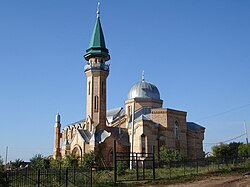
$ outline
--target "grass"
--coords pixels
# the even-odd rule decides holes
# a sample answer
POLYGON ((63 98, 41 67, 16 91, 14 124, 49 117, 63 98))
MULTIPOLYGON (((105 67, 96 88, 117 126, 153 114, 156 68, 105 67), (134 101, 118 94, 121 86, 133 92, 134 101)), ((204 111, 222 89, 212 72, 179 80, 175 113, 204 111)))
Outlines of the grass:
MULTIPOLYGON (((153 180, 153 169, 145 169, 139 168, 138 172, 139 176, 139 181, 137 181, 137 173, 136 169, 130 170, 131 169, 126 169, 116 177, 118 181, 116 185, 113 183, 114 174, 112 170, 92 171, 93 182, 93 186, 129 186, 148 185, 173 184, 191 182, 215 176, 242 175, 250 171, 250 160, 246 161, 247 162, 236 164, 226 164, 220 165, 214 164, 199 166, 195 165, 189 166, 179 165, 175 167, 169 168, 168 166, 164 168, 156 168, 155 170, 156 180, 153 180)), ((14 175, 12 179, 13 184, 20 185, 25 187, 34 186, 33 183, 37 178, 37 174, 33 172, 27 177, 27 172, 20 173, 18 175, 14 175), (28 183, 32 181, 32 184, 28 184, 28 183)), ((86 172, 85 173, 78 172, 74 173, 75 179, 80 184, 84 183, 90 186, 90 173, 86 172)), ((41 176, 41 180, 47 180, 46 177, 50 179, 46 182, 52 186, 58 186, 60 182, 58 182, 58 170, 57 173, 49 173, 45 176, 46 175, 41 176)), ((69 172, 69 179, 68 186, 72 186, 73 174, 69 172)), ((61 182, 65 182, 65 173, 61 178, 61 182)))

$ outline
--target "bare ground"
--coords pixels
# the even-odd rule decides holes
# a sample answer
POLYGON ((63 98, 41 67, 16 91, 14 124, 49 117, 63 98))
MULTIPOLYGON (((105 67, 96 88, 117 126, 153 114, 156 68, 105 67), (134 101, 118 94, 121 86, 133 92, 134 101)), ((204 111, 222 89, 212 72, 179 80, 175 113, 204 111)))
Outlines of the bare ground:
MULTIPOLYGON (((250 187, 250 175, 245 175, 243 176, 222 176, 210 177, 203 180, 192 182, 188 182, 184 184, 160 185, 156 185, 154 186, 161 187, 250 187)), ((148 187, 152 187, 155 185, 151 185, 148 187)))

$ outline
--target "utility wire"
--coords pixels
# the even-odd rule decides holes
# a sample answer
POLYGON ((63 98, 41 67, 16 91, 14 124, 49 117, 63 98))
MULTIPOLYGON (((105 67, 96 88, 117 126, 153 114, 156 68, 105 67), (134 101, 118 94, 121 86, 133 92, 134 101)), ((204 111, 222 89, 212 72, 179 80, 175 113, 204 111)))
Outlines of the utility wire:
POLYGON ((209 144, 216 145, 217 144, 229 142, 239 138, 246 135, 246 133, 243 134, 238 136, 231 139, 219 142, 215 143, 203 143, 205 144, 209 144))
POLYGON ((227 113, 233 112, 233 111, 237 110, 250 106, 250 104, 245 104, 247 105, 244 105, 230 109, 230 110, 225 111, 215 114, 204 117, 197 120, 194 121, 202 121, 202 120, 211 118, 223 115, 227 113))

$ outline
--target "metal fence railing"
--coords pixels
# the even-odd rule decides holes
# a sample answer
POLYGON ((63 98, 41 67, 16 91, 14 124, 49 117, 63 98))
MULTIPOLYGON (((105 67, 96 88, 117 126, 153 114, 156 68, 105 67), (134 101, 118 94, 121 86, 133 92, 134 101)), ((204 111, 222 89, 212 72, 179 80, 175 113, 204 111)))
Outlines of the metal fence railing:
POLYGON ((163 163, 159 162, 155 156, 154 147, 152 149, 152 153, 140 153, 120 152, 116 152, 116 147, 114 142, 113 157, 113 166, 108 168, 93 167, 89 168, 59 168, 55 169, 51 168, 47 169, 40 169, 36 170, 28 168, 12 170, 4 172, 0 172, 0 186, 7 187, 35 186, 38 187, 57 187, 64 186, 62 187, 81 186, 105 186, 105 184, 115 184, 120 182, 145 180, 166 179, 170 179, 182 176, 201 174, 220 171, 223 170, 229 171, 237 168, 249 170, 250 168, 250 159, 216 158, 207 158, 191 160, 171 161, 163 163))

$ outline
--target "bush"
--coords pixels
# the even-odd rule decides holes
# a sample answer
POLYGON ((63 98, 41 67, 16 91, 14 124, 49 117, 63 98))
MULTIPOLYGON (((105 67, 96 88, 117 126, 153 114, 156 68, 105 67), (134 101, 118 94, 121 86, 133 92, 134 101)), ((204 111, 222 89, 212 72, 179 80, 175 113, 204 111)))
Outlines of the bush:
POLYGON ((244 158, 248 158, 250 155, 249 156, 250 150, 250 144, 241 144, 238 148, 238 153, 240 157, 244 158))
POLYGON ((37 154, 33 156, 30 160, 30 167, 34 169, 43 169, 48 168, 48 160, 40 154, 37 154))
POLYGON ((50 167, 53 168, 61 168, 61 167, 63 164, 63 159, 61 158, 58 158, 50 160, 50 167))
POLYGON ((17 159, 13 162, 12 163, 12 169, 16 169, 20 167, 22 165, 23 161, 22 159, 17 159))
POLYGON ((125 172, 128 167, 128 163, 125 161, 117 161, 117 173, 118 175, 122 175, 126 173, 125 172))
POLYGON ((76 156, 76 155, 71 153, 71 154, 66 155, 62 160, 63 167, 67 167, 71 168, 74 167, 78 167, 78 160, 76 156))
POLYGON ((161 164, 165 165, 171 162, 172 161, 180 161, 184 159, 184 156, 179 152, 178 151, 169 149, 165 146, 161 146, 160 149, 160 159, 159 157, 161 164))
POLYGON ((0 157, 0 173, 3 173, 4 171, 3 160, 1 156, 0 157))
POLYGON ((96 158, 97 160, 96 153, 94 151, 90 151, 92 152, 86 153, 84 154, 80 163, 80 166, 83 167, 89 168, 95 165, 96 163, 96 158))

